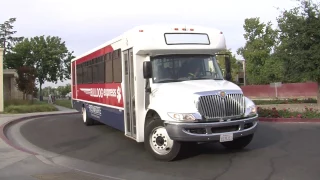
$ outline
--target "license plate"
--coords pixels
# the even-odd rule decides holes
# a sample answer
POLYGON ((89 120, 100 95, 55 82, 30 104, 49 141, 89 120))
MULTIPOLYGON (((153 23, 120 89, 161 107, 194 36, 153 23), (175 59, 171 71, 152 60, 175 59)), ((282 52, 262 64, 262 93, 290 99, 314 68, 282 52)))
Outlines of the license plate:
POLYGON ((220 142, 233 141, 233 133, 226 133, 221 135, 220 136, 220 142))

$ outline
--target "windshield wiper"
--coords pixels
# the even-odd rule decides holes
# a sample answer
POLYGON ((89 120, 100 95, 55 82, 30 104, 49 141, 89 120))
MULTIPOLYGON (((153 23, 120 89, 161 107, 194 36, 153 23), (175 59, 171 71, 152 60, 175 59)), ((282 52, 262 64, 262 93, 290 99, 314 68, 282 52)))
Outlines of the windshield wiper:
POLYGON ((190 80, 204 80, 202 79, 211 80, 224 80, 221 78, 208 78, 200 77, 198 78, 193 78, 190 80))
POLYGON ((207 78, 200 77, 196 78, 192 78, 191 80, 199 80, 206 79, 210 79, 212 78, 207 78))
POLYGON ((169 80, 165 80, 159 81, 156 83, 160 83, 173 82, 180 82, 184 80, 179 80, 171 79, 169 80))

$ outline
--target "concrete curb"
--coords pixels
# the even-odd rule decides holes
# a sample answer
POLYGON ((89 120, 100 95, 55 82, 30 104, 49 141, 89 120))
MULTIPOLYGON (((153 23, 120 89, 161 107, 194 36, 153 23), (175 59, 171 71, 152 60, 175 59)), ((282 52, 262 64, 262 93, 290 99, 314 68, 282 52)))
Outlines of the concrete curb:
POLYGON ((266 122, 281 122, 279 123, 286 122, 301 122, 316 123, 320 123, 320 119, 314 119, 298 118, 273 118, 259 117, 259 121, 266 122))
POLYGON ((12 120, 5 123, 0 126, 0 138, 7 144, 12 147, 16 149, 32 155, 38 155, 38 153, 33 152, 18 146, 17 146, 10 141, 5 134, 6 129, 11 125, 18 123, 22 121, 37 118, 51 116, 67 115, 72 114, 77 114, 80 112, 63 112, 59 113, 51 113, 45 114, 33 115, 17 118, 12 120))

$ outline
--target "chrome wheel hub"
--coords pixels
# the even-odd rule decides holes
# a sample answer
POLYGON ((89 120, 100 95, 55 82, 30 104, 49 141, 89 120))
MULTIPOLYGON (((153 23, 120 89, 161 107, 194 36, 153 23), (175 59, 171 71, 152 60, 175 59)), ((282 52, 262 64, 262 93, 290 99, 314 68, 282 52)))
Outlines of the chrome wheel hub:
POLYGON ((86 109, 84 108, 82 108, 83 121, 86 122, 86 109))
POLYGON ((171 140, 167 133, 166 129, 163 127, 157 127, 153 129, 150 135, 149 140, 151 147, 153 151, 160 155, 164 155, 168 154, 171 150, 173 145, 173 140, 171 140))

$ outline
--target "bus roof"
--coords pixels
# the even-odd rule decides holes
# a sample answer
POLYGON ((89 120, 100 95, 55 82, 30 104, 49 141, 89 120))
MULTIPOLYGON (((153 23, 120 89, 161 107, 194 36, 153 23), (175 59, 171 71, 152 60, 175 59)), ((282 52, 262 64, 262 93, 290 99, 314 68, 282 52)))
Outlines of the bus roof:
MULTIPOLYGON (((186 44, 187 42, 189 48, 196 48, 201 47, 198 45, 206 45, 206 49, 225 49, 226 47, 224 36, 220 30, 216 28, 207 27, 203 26, 186 24, 151 24, 145 25, 136 26, 125 32, 115 38, 104 43, 76 57, 71 61, 76 61, 76 60, 86 56, 105 47, 119 42, 124 39, 127 41, 122 43, 125 47, 125 42, 128 46, 128 40, 132 46, 137 47, 143 51, 157 50, 160 45, 162 49, 171 48, 173 47, 169 45, 175 45, 184 44, 183 48, 187 47, 186 44)), ((177 49, 182 49, 181 47, 177 49)))

